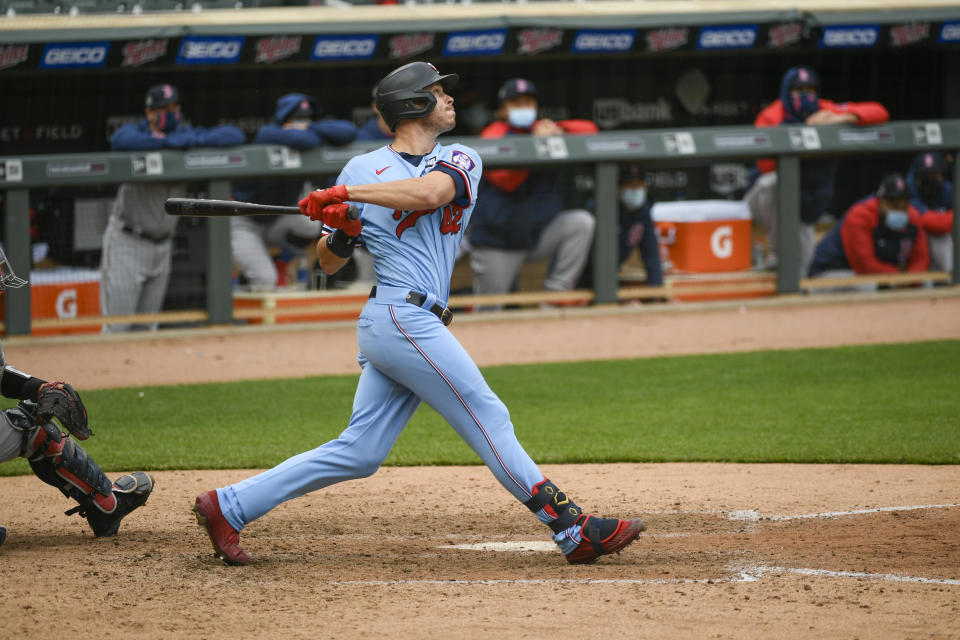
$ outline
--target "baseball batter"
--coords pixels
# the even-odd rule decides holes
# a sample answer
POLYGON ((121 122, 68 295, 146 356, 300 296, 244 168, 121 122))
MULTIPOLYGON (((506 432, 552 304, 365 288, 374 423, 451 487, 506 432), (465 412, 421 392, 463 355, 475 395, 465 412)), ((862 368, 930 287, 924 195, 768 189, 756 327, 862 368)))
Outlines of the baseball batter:
MULTIPOLYGON (((0 464, 18 457, 26 458, 35 474, 44 482, 57 488, 67 497, 77 501, 78 506, 66 511, 67 515, 78 513, 87 520, 96 537, 110 536, 116 533, 123 518, 146 502, 154 486, 154 477, 144 472, 123 475, 112 483, 85 450, 72 440, 52 421, 54 417, 80 441, 90 437, 86 410, 79 396, 71 385, 60 381, 48 382, 24 373, 6 364, 4 353, 0 345, 0 395, 20 400, 17 407, 0 411, 0 464)), ((27 283, 15 275, 0 247, 0 293, 6 287, 17 288, 27 283)), ((7 530, 0 525, 0 546, 6 540, 7 530)))
POLYGON ((422 400, 438 411, 481 458, 503 486, 553 531, 553 538, 570 563, 587 563, 627 546, 645 528, 641 521, 602 518, 586 514, 542 473, 517 441, 507 408, 488 386, 476 364, 447 328, 452 316, 446 306, 456 253, 476 203, 476 188, 482 172, 481 159, 473 149, 459 144, 438 145, 437 136, 455 127, 454 99, 447 94, 459 79, 456 74, 441 75, 430 63, 412 62, 395 70, 382 79, 376 90, 377 108, 397 137, 389 145, 349 160, 332 188, 313 192, 299 203, 303 213, 323 221, 329 233, 318 242, 318 260, 327 273, 337 272, 361 241, 373 256, 377 282, 359 318, 357 331, 361 372, 348 427, 337 439, 291 458, 272 469, 238 483, 201 494, 193 506, 199 523, 205 527, 217 555, 229 564, 248 564, 252 559, 239 545, 239 533, 244 526, 283 502, 338 482, 368 476, 378 469, 422 400), (359 208, 359 219, 350 219, 347 202, 359 208))

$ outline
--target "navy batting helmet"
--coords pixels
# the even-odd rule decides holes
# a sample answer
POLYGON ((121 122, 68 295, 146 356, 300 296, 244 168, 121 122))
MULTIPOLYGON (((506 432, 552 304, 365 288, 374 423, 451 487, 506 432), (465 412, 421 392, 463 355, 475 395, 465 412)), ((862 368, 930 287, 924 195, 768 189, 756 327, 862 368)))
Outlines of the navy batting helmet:
POLYGON ((436 105, 436 97, 425 88, 439 82, 445 91, 449 91, 458 82, 458 74, 441 75, 432 64, 418 61, 401 66, 383 78, 375 88, 375 100, 377 109, 390 129, 394 130, 399 120, 425 117, 431 113, 436 105))

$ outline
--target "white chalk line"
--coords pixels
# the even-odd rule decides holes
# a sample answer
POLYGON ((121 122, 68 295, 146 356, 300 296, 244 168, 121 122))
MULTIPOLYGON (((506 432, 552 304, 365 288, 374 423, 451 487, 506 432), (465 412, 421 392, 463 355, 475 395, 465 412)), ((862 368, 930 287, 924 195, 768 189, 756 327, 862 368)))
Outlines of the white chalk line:
POLYGON ((786 572, 804 575, 879 580, 893 582, 950 585, 960 586, 960 579, 947 579, 920 577, 889 573, 875 573, 844 571, 833 571, 821 569, 805 568, 761 567, 764 572, 786 572))
MULTIPOLYGON (((750 582, 760 580, 766 573, 790 573, 826 577, 866 579, 896 582, 951 585, 960 585, 960 580, 905 576, 899 574, 838 571, 810 568, 790 568, 771 566, 760 566, 736 571, 736 575, 712 579, 597 579, 483 580, 443 581, 439 580, 419 581, 389 581, 339 582, 330 584, 385 585, 418 584, 517 584, 633 584, 638 585, 714 583, 725 582, 750 582)), ((763 516, 757 510, 713 511, 702 511, 694 512, 674 510, 655 512, 660 515, 685 515, 693 513, 722 515, 731 521, 787 521, 803 519, 832 518, 879 513, 950 508, 960 507, 958 503, 893 506, 855 510, 786 515, 763 516)), ((474 544, 455 544, 436 547, 440 549, 522 552, 556 552, 556 547, 552 542, 538 541, 509 541, 505 542, 486 542, 474 544)), ((644 534, 645 538, 656 537, 669 538, 696 535, 691 533, 673 532, 660 534, 644 534)))
POLYGON ((945 503, 943 504, 929 504, 880 507, 865 509, 801 514, 787 515, 763 515, 757 510, 752 509, 736 510, 670 510, 648 511, 644 513, 651 515, 716 515, 732 521, 759 521, 763 520, 776 521, 785 521, 801 519, 830 518, 885 512, 889 512, 953 508, 960 507, 960 503, 945 503))
POLYGON ((429 579, 332 581, 327 583, 332 586, 487 586, 503 585, 512 586, 571 584, 576 585, 666 585, 689 584, 718 584, 758 582, 771 574, 792 574, 821 577, 863 579, 891 582, 960 586, 960 579, 946 579, 909 576, 899 574, 838 571, 810 568, 795 568, 772 566, 757 566, 744 569, 738 569, 732 574, 725 577, 693 579, 688 578, 662 579, 658 578, 584 579, 561 578, 529 579, 453 579, 449 580, 429 579))

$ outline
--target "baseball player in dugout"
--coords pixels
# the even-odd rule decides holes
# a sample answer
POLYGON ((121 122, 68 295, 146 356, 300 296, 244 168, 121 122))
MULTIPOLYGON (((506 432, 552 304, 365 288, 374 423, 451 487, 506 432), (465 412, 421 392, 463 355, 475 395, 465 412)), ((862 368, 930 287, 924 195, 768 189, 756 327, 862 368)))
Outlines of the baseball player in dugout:
POLYGON ((810 277, 845 276, 863 274, 927 271, 930 263, 927 236, 919 213, 909 202, 911 193, 904 177, 899 174, 891 174, 884 177, 875 194, 856 203, 846 212, 841 221, 823 237, 817 245, 809 273, 810 277))
POLYGON ((926 233, 931 261, 931 269, 951 272, 953 267, 953 240, 952 233, 954 221, 953 198, 953 184, 945 178, 949 173, 946 159, 937 151, 928 151, 916 155, 912 160, 906 180, 911 193, 910 205, 920 214, 921 225, 926 233))
POLYGON ((569 563, 588 563, 624 548, 645 529, 640 519, 624 520, 587 514, 543 474, 517 441, 507 408, 488 386, 478 367, 447 327, 453 317, 447 306, 451 274, 458 248, 477 200, 477 187, 482 171, 481 159, 474 149, 458 144, 440 145, 436 137, 454 128, 456 117, 451 91, 459 79, 456 74, 442 74, 430 63, 416 61, 393 70, 377 86, 377 108, 396 135, 392 143, 348 161, 334 187, 313 192, 299 203, 303 214, 323 222, 328 233, 318 243, 318 261, 330 275, 346 263, 355 247, 363 243, 374 258, 376 282, 358 320, 359 363, 361 372, 347 428, 338 438, 289 459, 274 468, 240 482, 203 493, 196 498, 194 509, 199 523, 205 527, 217 555, 229 564, 248 564, 252 559, 238 544, 243 528, 281 503, 338 482, 372 475, 379 467, 422 400, 442 415, 490 469, 498 481, 553 532, 553 539, 569 563))
MULTIPOLYGON (((286 267, 289 262, 304 256, 306 248, 313 246, 320 234, 321 224, 303 217, 267 215, 246 217, 237 216, 230 219, 231 231, 231 244, 234 262, 253 289, 270 289, 288 284, 286 280, 286 267), (270 255, 270 246, 280 248, 276 261, 270 255)), ((336 119, 320 119, 323 110, 312 97, 298 93, 289 93, 278 98, 273 120, 260 127, 252 143, 282 145, 300 150, 308 150, 324 145, 342 146, 351 143, 357 135, 357 127, 351 121, 336 119)), ((296 201, 313 187, 300 178, 280 178, 267 181, 243 181, 235 184, 233 194, 235 199, 239 201, 281 205, 296 201)))
MULTIPOLYGON (((584 209, 566 209, 564 199, 566 175, 560 169, 548 167, 540 169, 498 169, 487 172, 480 183, 477 207, 469 232, 470 262, 474 277, 474 294, 500 294, 512 291, 524 263, 550 260, 550 266, 543 285, 545 290, 562 291, 573 289, 586 264, 592 244, 595 222, 591 213, 584 209)), ((517 135, 548 136, 597 133, 598 128, 591 120, 556 120, 538 117, 538 101, 533 83, 525 79, 511 79, 504 83, 498 93, 499 105, 496 119, 481 132, 480 137, 495 138, 517 135)))
MULTIPOLYGON (((42 481, 55 487, 79 505, 67 511, 67 516, 76 513, 86 519, 96 537, 111 536, 116 533, 123 518, 146 502, 154 486, 154 477, 144 472, 123 475, 112 483, 85 450, 61 430, 54 418, 78 440, 86 440, 91 434, 86 410, 79 396, 70 384, 60 381, 48 382, 22 372, 7 364, 0 345, 0 393, 5 397, 19 400, 17 407, 0 411, 0 464, 21 457, 27 459, 32 470, 42 481)), ((15 288, 25 285, 26 281, 16 276, 0 247, 0 294, 6 287, 15 288)), ((0 546, 6 540, 7 530, 0 525, 0 546)))
MULTIPOLYGON (((165 295, 171 269, 172 241, 178 217, 165 214, 164 203, 167 198, 186 196, 186 186, 182 183, 124 183, 119 188, 104 235, 101 263, 101 305, 104 315, 146 314, 160 312, 165 295)), ((141 151, 171 149, 186 149, 199 146, 235 146, 246 142, 243 133, 234 126, 224 125, 212 128, 195 127, 184 123, 180 107, 180 97, 178 89, 168 83, 149 88, 145 101, 145 117, 137 122, 122 126, 111 136, 111 149, 119 151, 141 151)), ((104 324, 104 332, 117 332, 135 329, 156 330, 157 322, 144 325, 132 325, 128 323, 104 324)))
MULTIPOLYGON (((779 98, 765 107, 757 116, 754 126, 761 127, 801 124, 814 125, 846 125, 864 126, 885 122, 890 118, 887 109, 879 102, 852 102, 838 103, 821 97, 820 78, 810 67, 800 66, 789 69, 782 77, 779 98)), ((837 158, 812 158, 801 161, 799 253, 801 274, 806 274, 812 260, 816 241, 815 224, 831 204, 838 165, 837 158)), ((772 159, 757 160, 758 176, 744 196, 753 217, 765 230, 769 244, 768 256, 762 266, 772 269, 777 267, 776 221, 778 214, 776 161, 772 159)))

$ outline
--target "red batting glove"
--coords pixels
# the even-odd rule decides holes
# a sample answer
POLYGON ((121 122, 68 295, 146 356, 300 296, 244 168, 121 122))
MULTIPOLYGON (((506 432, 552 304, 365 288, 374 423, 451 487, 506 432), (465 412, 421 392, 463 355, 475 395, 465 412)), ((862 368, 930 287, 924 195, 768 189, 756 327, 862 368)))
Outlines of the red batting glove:
POLYGON ((300 201, 299 206, 301 213, 309 217, 313 220, 322 220, 322 210, 325 206, 333 204, 340 204, 348 199, 347 189, 345 185, 337 185, 330 188, 314 191, 300 201))
POLYGON ((356 237, 361 234, 362 224, 359 218, 355 219, 351 219, 348 214, 350 206, 346 204, 334 204, 323 207, 322 214, 322 218, 325 225, 332 228, 339 228, 352 237, 356 237))

